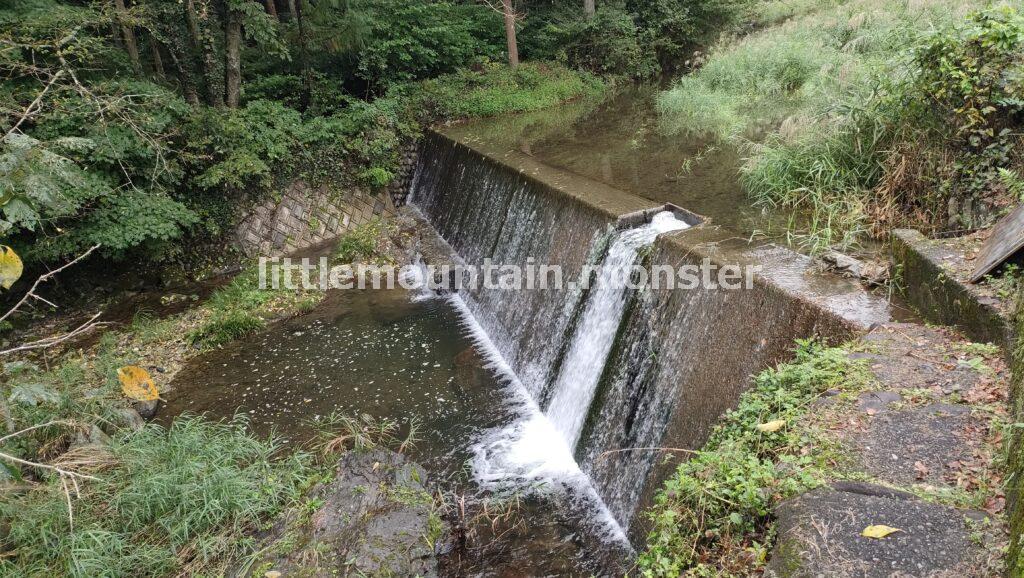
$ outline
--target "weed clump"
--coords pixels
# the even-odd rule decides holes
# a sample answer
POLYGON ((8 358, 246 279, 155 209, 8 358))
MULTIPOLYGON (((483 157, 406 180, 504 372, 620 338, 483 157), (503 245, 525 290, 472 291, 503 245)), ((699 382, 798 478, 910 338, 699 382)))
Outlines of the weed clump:
POLYGON ((216 570, 216 562, 261 522, 297 496, 311 470, 308 456, 298 453, 278 457, 279 444, 273 439, 260 440, 247 433, 244 421, 212 423, 193 417, 180 418, 168 429, 148 424, 141 431, 116 434, 107 446, 90 448, 90 461, 78 470, 91 472, 99 480, 71 489, 71 516, 61 483, 39 483, 26 492, 5 492, 0 498, 0 518, 8 522, 0 575, 122 576, 157 576, 180 570, 190 574, 216 570))
POLYGON ((842 383, 846 389, 870 382, 869 371, 862 365, 849 359, 847 350, 825 347, 814 341, 799 341, 794 361, 756 375, 754 387, 742 395, 736 409, 727 413, 713 431, 706 446, 680 465, 655 497, 655 506, 646 514, 653 527, 648 536, 648 547, 637 562, 643 576, 678 576, 687 570, 690 575, 746 575, 764 564, 771 538, 770 507, 782 500, 824 483, 827 473, 840 459, 840 452, 817 431, 798 422, 809 410, 810 401, 842 383))

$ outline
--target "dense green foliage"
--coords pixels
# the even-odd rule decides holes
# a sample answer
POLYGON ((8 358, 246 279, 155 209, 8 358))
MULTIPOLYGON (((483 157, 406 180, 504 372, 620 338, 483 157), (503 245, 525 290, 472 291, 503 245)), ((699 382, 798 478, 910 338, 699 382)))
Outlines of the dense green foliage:
POLYGON ((655 497, 655 505, 648 514, 652 526, 646 550, 638 560, 639 571, 646 576, 701 576, 734 575, 752 572, 766 560, 767 523, 773 506, 781 500, 823 483, 825 473, 837 457, 816 431, 798 423, 809 410, 808 404, 826 391, 841 384, 847 392, 870 380, 865 367, 849 359, 847 351, 800 341, 794 361, 758 374, 753 388, 742 395, 737 408, 726 414, 702 449, 682 463, 655 497), (764 431, 757 425, 778 421, 785 422, 774 431, 764 431), (800 451, 813 446, 813 452, 800 451))
POLYGON ((123 13, 113 3, 70 0, 33 0, 0 6, 0 68, 6 73, 0 92, 4 135, 0 147, 0 232, 30 261, 63 259, 97 243, 109 258, 183 259, 186 248, 223 235, 233 227, 239 205, 279 191, 287 181, 299 178, 338 189, 385 186, 392 180, 401 151, 427 121, 533 110, 603 90, 598 78, 555 64, 526 64, 514 71, 494 62, 504 57, 502 17, 483 4, 437 0, 297 1, 294 15, 283 1, 275 18, 256 0, 129 1, 123 13), (240 22, 239 53, 231 52, 232 22, 240 22))
POLYGON ((750 194, 763 203, 793 209, 805 215, 792 226, 797 239, 812 248, 854 244, 864 231, 883 236, 891 227, 910 224, 930 229, 967 229, 988 223, 1008 201, 1005 171, 1017 171, 1021 92, 1019 78, 1024 52, 1021 15, 1008 5, 964 16, 985 2, 937 2, 922 4, 857 0, 841 4, 820 2, 797 17, 715 49, 702 69, 663 95, 660 106, 670 130, 711 131, 744 147, 748 154, 742 177, 750 194), (765 123, 778 127, 762 138, 757 129, 765 123))

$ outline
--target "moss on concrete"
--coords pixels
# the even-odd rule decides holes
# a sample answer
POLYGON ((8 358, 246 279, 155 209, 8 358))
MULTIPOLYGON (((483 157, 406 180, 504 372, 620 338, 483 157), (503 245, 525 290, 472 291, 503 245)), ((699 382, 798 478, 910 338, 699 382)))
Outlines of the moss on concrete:
MULTIPOLYGON (((1006 489, 1007 499, 1010 509, 1010 545, 1006 564, 1008 577, 1024 577, 1024 503, 1020 500, 1024 477, 1024 430, 1018 427, 1012 427, 1007 460, 1007 480, 1006 489)), ((1013 320, 1016 330, 1017 340, 1010 354, 1011 379, 1010 396, 1011 422, 1017 424, 1024 422, 1024 337, 1024 309, 1019 304, 1013 320)), ((1018 304, 1022 303, 1023 291, 1018 297, 1018 304)))

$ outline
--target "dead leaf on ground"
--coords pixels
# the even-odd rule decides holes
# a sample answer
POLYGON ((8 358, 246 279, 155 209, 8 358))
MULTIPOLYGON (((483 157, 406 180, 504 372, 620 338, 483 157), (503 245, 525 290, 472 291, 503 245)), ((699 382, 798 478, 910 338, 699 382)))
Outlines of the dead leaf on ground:
POLYGON ((768 433, 775 432, 782 428, 786 424, 785 420, 774 420, 768 422, 759 424, 756 426, 759 431, 768 433))
POLYGON ((122 390, 126 397, 138 401, 151 401, 159 399, 159 392, 148 371, 141 367, 137 366, 124 366, 117 370, 118 379, 122 386, 122 390))
POLYGON ((900 529, 884 525, 872 525, 865 528, 862 532, 862 536, 877 539, 882 539, 896 532, 904 532, 900 529))

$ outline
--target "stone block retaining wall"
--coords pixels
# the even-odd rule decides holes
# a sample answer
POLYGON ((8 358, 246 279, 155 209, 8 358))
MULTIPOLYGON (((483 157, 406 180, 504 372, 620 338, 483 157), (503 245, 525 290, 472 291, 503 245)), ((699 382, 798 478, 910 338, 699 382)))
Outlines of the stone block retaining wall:
POLYGON ((374 192, 358 189, 339 191, 323 186, 315 188, 300 180, 292 182, 277 199, 268 199, 245 211, 236 230, 236 241, 247 256, 278 256, 325 242, 374 219, 393 217, 396 208, 405 204, 416 160, 416 144, 412 143, 405 149, 398 173, 392 183, 384 189, 374 192))

